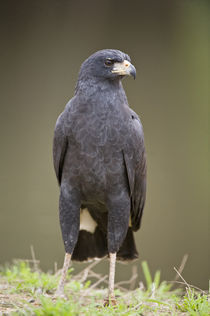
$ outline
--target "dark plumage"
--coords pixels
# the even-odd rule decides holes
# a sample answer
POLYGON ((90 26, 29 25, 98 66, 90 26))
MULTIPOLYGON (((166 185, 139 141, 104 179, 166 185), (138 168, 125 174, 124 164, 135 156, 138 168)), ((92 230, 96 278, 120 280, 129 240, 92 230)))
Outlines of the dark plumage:
POLYGON ((101 50, 92 55, 82 64, 74 96, 67 104, 57 121, 55 129, 53 152, 55 172, 60 186, 60 199, 59 204, 61 229, 66 253, 72 254, 72 259, 81 261, 96 257, 102 257, 110 253, 117 253, 117 258, 122 260, 133 259, 137 257, 137 253, 133 236, 133 232, 139 229, 145 201, 146 189, 146 165, 143 130, 140 120, 136 113, 130 109, 121 81, 125 75, 131 75, 135 77, 135 68, 130 62, 130 57, 119 50, 101 50), (131 224, 129 228, 129 217, 131 224))

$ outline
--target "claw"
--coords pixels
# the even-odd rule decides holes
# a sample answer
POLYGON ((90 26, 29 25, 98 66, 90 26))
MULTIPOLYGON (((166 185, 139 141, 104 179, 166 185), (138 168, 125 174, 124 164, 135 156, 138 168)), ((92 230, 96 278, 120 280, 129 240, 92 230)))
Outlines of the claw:
POLYGON ((67 299, 67 296, 63 293, 65 292, 61 291, 57 290, 54 295, 54 299, 55 298, 67 299))
POLYGON ((117 305, 117 301, 116 301, 115 297, 110 297, 109 299, 109 297, 105 299, 104 302, 104 307, 111 306, 116 306, 117 305))

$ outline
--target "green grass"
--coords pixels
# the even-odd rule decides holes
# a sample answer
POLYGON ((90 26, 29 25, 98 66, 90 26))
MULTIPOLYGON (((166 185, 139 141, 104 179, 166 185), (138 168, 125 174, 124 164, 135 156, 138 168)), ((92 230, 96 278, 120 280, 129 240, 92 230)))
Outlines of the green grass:
MULTIPOLYGON (((188 285, 184 293, 182 289, 172 289, 172 284, 165 282, 161 282, 161 274, 158 270, 152 278, 147 262, 142 262, 142 268, 146 284, 145 286, 141 283, 140 287, 131 291, 127 290, 121 286, 116 286, 117 306, 112 306, 104 307, 103 302, 107 292, 106 285, 102 288, 97 288, 94 283, 90 282, 88 273, 92 271, 90 268, 85 278, 81 273, 74 277, 70 269, 68 279, 65 288, 66 299, 57 299, 54 295, 60 276, 59 270, 56 274, 44 273, 37 268, 33 270, 27 261, 17 261, 12 265, 1 269, 0 274, 0 314, 17 315, 53 316, 55 315, 68 316, 85 315, 83 316, 102 315, 184 315, 196 315, 205 316, 209 315, 210 309, 208 299, 208 294, 203 291, 197 291, 188 285)), ((94 273, 99 281, 101 276, 94 273)))

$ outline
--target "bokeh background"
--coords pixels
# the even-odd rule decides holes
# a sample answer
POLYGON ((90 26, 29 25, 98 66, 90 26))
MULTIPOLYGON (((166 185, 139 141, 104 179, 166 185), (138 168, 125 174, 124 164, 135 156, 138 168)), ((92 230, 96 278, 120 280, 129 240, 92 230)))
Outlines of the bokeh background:
MULTIPOLYGON (((203 288, 208 288, 209 266, 208 213, 209 209, 207 140, 208 142, 208 110, 207 106, 208 94, 208 41, 209 1, 195 0, 176 0, 114 1, 26 0, 14 1, 0 1, 1 62, 0 127, 1 148, 0 161, 0 263, 10 262, 14 258, 30 258, 30 245, 34 246, 35 251, 43 269, 53 269, 55 261, 62 265, 64 252, 58 218, 58 201, 59 191, 54 173, 52 161, 52 143, 54 126, 57 118, 67 102, 73 96, 79 68, 84 59, 97 50, 105 48, 116 48, 128 53, 137 69, 137 78, 134 82, 131 78, 124 80, 124 84, 130 105, 140 116, 144 127, 148 164, 148 183, 147 200, 141 229, 136 235, 140 258, 137 264, 141 279, 140 261, 147 260, 153 273, 156 269, 161 268, 163 279, 172 280, 175 274, 173 267, 178 267, 185 253, 189 256, 183 275, 188 282, 203 288)), ((131 265, 119 265, 117 271, 117 280, 129 278, 131 271, 131 265)), ((97 268, 107 274, 108 263, 104 262, 97 268)), ((76 271, 83 266, 74 264, 76 271)))

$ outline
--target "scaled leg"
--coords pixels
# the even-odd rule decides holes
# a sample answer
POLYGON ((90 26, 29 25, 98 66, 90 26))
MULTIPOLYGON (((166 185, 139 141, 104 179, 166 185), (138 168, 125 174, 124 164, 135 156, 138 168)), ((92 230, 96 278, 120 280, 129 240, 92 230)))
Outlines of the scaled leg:
POLYGON ((68 270, 70 263, 71 258, 71 254, 67 253, 65 255, 63 267, 61 276, 58 287, 56 292, 56 296, 64 296, 64 286, 68 270))

